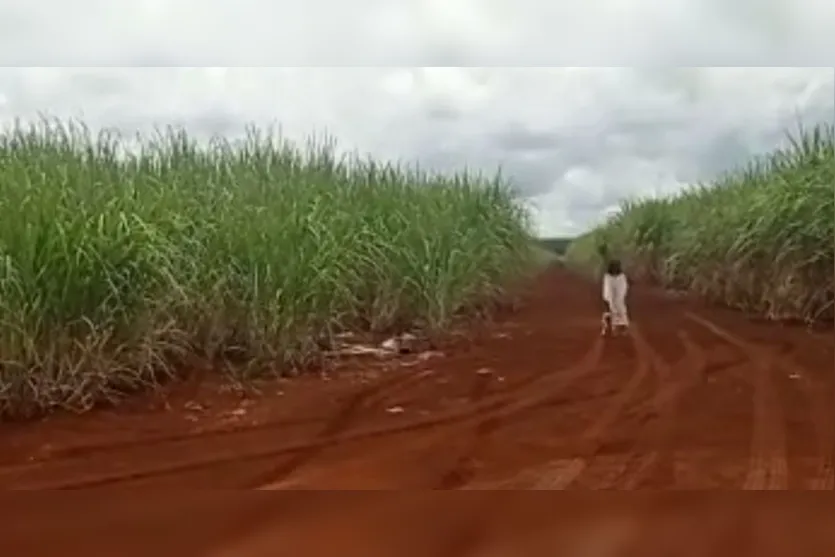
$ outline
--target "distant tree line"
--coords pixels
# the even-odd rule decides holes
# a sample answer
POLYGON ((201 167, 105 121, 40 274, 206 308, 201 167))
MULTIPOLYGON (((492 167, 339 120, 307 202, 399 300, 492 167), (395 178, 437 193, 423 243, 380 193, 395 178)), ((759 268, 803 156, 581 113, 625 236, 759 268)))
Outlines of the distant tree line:
POLYGON ((573 240, 573 238, 561 237, 555 238, 542 238, 538 239, 538 242, 542 247, 559 255, 564 255, 569 245, 573 240))

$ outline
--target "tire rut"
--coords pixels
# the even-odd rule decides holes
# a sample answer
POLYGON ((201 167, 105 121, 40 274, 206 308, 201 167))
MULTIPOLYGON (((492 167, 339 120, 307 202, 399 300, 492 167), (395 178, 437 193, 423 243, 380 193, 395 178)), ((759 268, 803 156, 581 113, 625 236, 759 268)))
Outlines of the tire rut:
MULTIPOLYGON (((223 447, 212 454, 204 454, 199 458, 186 458, 178 462, 140 468, 125 465, 124 461, 117 462, 122 468, 111 472, 76 475, 73 481, 37 481, 38 472, 44 470, 40 465, 25 465, 25 471, 34 472, 35 479, 15 482, 26 486, 21 489, 75 489, 99 487, 169 475, 187 473, 233 463, 244 464, 311 450, 318 447, 366 440, 410 432, 414 432, 476 420, 485 420, 495 417, 505 418, 547 400, 550 396, 535 395, 539 392, 538 383, 534 382, 525 386, 533 389, 531 398, 518 402, 511 396, 504 393, 485 399, 479 404, 464 410, 456 410, 395 426, 385 426, 351 432, 338 437, 322 438, 279 446, 269 446, 242 450, 236 446, 223 447)), ((599 359, 603 344, 597 338, 587 351, 580 367, 592 365, 599 359)), ((46 478, 56 476, 53 470, 46 472, 46 478)), ((573 370, 577 373, 583 370, 573 370)))
MULTIPOLYGON (((486 438, 502 424, 500 420, 488 418, 475 425, 472 440, 468 442, 468 447, 448 471, 444 473, 435 489, 444 490, 457 489, 470 482, 476 476, 478 463, 476 459, 479 451, 486 438)), ((492 379, 492 375, 482 375, 476 374, 469 397, 470 401, 478 403, 484 396, 492 379)))
POLYGON ((355 424, 363 410, 377 399, 389 396, 395 391, 413 384, 427 377, 427 373, 417 373, 393 378, 363 390, 351 397, 328 421, 320 433, 315 436, 314 443, 309 448, 299 451, 280 465, 263 474, 260 474, 252 479, 248 488, 256 488, 265 484, 281 482, 286 479, 312 461, 329 447, 325 440, 337 438, 355 424))
MULTIPOLYGON (((432 451, 434 446, 455 440, 453 444, 460 444, 460 439, 472 436, 464 445, 462 452, 456 456, 449 467, 427 483, 424 489, 441 490, 465 489, 475 477, 479 467, 479 454, 489 435, 513 419, 518 419, 530 411, 551 404, 568 386, 596 368, 602 356, 603 341, 598 338, 576 362, 564 368, 540 374, 540 382, 529 382, 531 389, 521 392, 518 387, 512 387, 510 392, 504 391, 499 394, 500 404, 494 404, 487 412, 473 412, 460 421, 441 424, 447 426, 443 432, 432 431, 431 437, 424 436, 412 441, 409 446, 411 450, 432 451)), ((470 389, 470 394, 477 406, 484 403, 485 397, 489 396, 490 375, 477 375, 470 389)), ((291 480, 265 483, 256 488, 268 490, 297 488, 298 483, 291 480)), ((395 448, 387 447, 383 451, 364 454, 362 460, 373 458, 385 460, 386 456, 394 456, 402 451, 402 447, 395 448)))
MULTIPOLYGON (((591 423, 582 433, 579 440, 581 444, 586 446, 579 456, 569 459, 562 459, 551 462, 539 470, 534 485, 528 489, 537 490, 564 490, 573 484, 586 473, 597 457, 602 446, 605 433, 615 422, 626 406, 636 395, 639 387, 649 376, 651 369, 651 361, 643 354, 636 350, 638 359, 627 382, 596 420, 591 423)), ((631 335, 633 347, 635 344, 636 328, 634 326, 631 335)), ((614 464, 614 468, 622 467, 626 462, 614 464)))
POLYGON ((814 381, 808 372, 789 357, 784 356, 777 360, 776 365, 781 369, 787 371, 790 376, 796 378, 804 395, 809 402, 810 419, 813 424, 818 447, 817 463, 813 475, 808 481, 808 489, 813 490, 835 490, 835 464, 832 457, 835 452, 835 420, 831 408, 835 405, 835 401, 829 396, 825 383, 814 381))
POLYGON ((786 450, 786 429, 782 404, 772 378, 774 368, 772 354, 743 340, 708 320, 688 312, 686 317, 742 351, 748 359, 755 373, 745 375, 754 388, 753 403, 753 426, 749 461, 746 476, 742 486, 744 490, 785 490, 788 486, 788 466, 786 450))
POLYGON ((695 344, 685 330, 678 330, 677 335, 685 348, 685 355, 672 366, 663 359, 647 340, 638 327, 633 327, 633 343, 639 359, 635 371, 620 396, 595 423, 580 436, 584 441, 597 440, 588 454, 578 458, 554 460, 543 467, 529 468, 511 478, 480 484, 472 489, 510 489, 563 490, 574 484, 588 473, 595 460, 604 473, 594 489, 613 489, 632 490, 642 488, 649 478, 663 468, 668 469, 670 483, 674 483, 674 462, 669 443, 675 425, 678 402, 687 391, 696 385, 705 372, 706 364, 704 349, 695 344), (653 371, 656 379, 656 388, 650 404, 653 420, 646 431, 648 450, 632 452, 623 456, 609 456, 597 455, 606 431, 636 392, 641 381, 648 376, 649 371, 653 371))
POLYGON ((674 364, 668 363, 639 331, 635 335, 636 347, 651 363, 655 374, 657 387, 651 401, 652 419, 645 429, 643 435, 644 443, 638 445, 620 474, 611 484, 610 489, 633 490, 645 487, 660 487, 652 480, 658 480, 669 485, 675 485, 675 456, 671 447, 672 437, 678 417, 679 402, 686 392, 696 386, 706 370, 705 351, 694 343, 686 331, 680 329, 675 333, 685 349, 683 357, 674 364), (646 447, 641 451, 642 444, 646 447))
POLYGON ((443 474, 436 489, 463 489, 475 478, 477 457, 487 437, 513 419, 522 418, 527 412, 547 406, 560 397, 562 392, 573 383, 592 371, 598 366, 603 354, 603 340, 598 338, 592 346, 577 363, 558 373, 551 374, 554 379, 553 384, 542 383, 540 390, 548 394, 531 393, 531 398, 525 399, 477 422, 473 431, 473 440, 469 447, 450 470, 443 474))
POLYGON ((196 445, 212 440, 254 434, 261 435, 295 427, 325 422, 323 431, 333 435, 345 430, 351 426, 351 420, 361 407, 379 397, 388 395, 422 380, 426 377, 426 372, 411 372, 396 375, 371 385, 355 394, 330 418, 310 418, 276 421, 268 421, 256 424, 204 431, 197 433, 192 432, 173 435, 144 437, 140 439, 107 444, 76 446, 62 449, 53 453, 47 461, 32 464, 14 465, 0 467, 0 477, 24 474, 28 471, 46 466, 58 466, 75 461, 89 460, 91 456, 118 453, 142 452, 150 447, 159 448, 164 445, 167 450, 180 444, 179 452, 188 452, 189 445, 196 445))

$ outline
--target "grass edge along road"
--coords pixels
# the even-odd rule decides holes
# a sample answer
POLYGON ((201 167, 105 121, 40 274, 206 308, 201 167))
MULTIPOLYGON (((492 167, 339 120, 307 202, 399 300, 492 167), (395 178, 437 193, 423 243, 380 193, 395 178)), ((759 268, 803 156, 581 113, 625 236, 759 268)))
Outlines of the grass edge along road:
POLYGON ((831 125, 818 125, 788 138, 787 146, 751 162, 747 167, 730 172, 711 184, 701 184, 669 197, 636 199, 624 202, 617 213, 605 223, 579 238, 569 246, 565 257, 569 265, 587 271, 600 269, 604 259, 612 255, 623 259, 633 277, 659 283, 666 287, 770 319, 832 322, 835 314, 835 130, 831 125))
POLYGON ((0 352, 0 417, 27 417, 59 408, 84 410, 183 373, 193 361, 216 363, 242 376, 300 368, 315 362, 338 334, 347 331, 390 332, 415 328, 439 333, 461 312, 489 309, 504 300, 542 261, 534 247, 528 215, 503 180, 465 173, 444 176, 340 154, 332 142, 321 141, 299 146, 254 127, 238 142, 216 138, 201 145, 182 130, 172 128, 132 144, 110 133, 93 134, 76 122, 44 121, 31 125, 16 124, 0 134, 0 311, 0 352))

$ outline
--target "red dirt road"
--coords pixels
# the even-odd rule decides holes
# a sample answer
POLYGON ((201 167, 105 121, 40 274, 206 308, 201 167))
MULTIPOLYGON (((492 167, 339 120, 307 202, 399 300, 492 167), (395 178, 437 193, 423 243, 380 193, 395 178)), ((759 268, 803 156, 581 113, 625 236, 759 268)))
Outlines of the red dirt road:
MULTIPOLYGON (((170 495, 177 488, 285 490, 716 490, 835 490, 835 346, 832 333, 753 322, 735 313, 695 306, 650 289, 635 288, 629 305, 635 322, 629 337, 604 339, 599 336, 599 288, 559 269, 542 276, 523 310, 482 329, 472 340, 451 342, 440 354, 352 362, 325 381, 313 377, 264 386, 264 395, 252 400, 205 386, 170 396, 171 411, 153 411, 140 406, 76 417, 61 417, 0 430, 0 488, 29 490, 97 488, 118 488, 120 503, 92 506, 83 513, 60 510, 2 513, 0 524, 25 524, 40 540, 11 535, 11 554, 49 555, 46 541, 81 544, 93 554, 125 554, 125 543, 150 551, 147 532, 167 530, 180 555, 275 555, 268 549, 278 542, 287 554, 334 554, 309 544, 322 542, 325 524, 346 535, 340 555, 466 555, 476 547, 470 538, 501 517, 502 526, 489 530, 513 540, 509 508, 520 522, 537 499, 523 494, 476 494, 456 498, 426 493, 405 498, 370 494, 340 494, 353 509, 328 519, 317 510, 315 535, 307 536, 301 522, 289 524, 282 509, 293 508, 294 521, 302 521, 301 508, 316 497, 295 492, 269 495, 170 495), (425 547, 411 541, 396 549, 398 524, 416 527, 406 516, 418 517, 425 547), (203 526, 171 528, 172 520, 205 521, 203 526), (484 498, 505 497, 500 509, 484 498), (123 532, 115 539, 100 533, 105 524, 107 532, 123 532)), ((665 555, 661 540, 646 546, 646 521, 661 509, 654 503, 638 514, 614 512, 594 528, 611 529, 612 547, 640 547, 640 555, 665 555)), ((742 515, 705 510, 697 541, 714 555, 747 555, 753 541, 728 537, 742 515)), ((531 511, 548 533, 548 544, 592 543, 566 525, 583 514, 575 509, 569 517, 531 511)), ((831 549, 835 544, 831 518, 803 542, 831 549)), ((779 555, 780 533, 772 528, 775 540, 750 555, 779 555)), ((748 516, 746 525, 789 522, 763 513, 748 516)), ((676 512, 663 513, 675 532, 676 512)), ((814 518, 803 518, 804 528, 817 528, 814 518)))

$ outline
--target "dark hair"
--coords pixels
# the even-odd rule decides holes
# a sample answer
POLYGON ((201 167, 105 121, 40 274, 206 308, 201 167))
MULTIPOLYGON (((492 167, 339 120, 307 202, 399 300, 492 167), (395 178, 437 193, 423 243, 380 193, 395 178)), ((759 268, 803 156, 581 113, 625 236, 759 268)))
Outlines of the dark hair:
POLYGON ((614 259, 609 261, 606 272, 609 275, 616 276, 622 274, 622 266, 620 260, 614 259))

